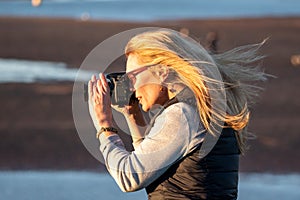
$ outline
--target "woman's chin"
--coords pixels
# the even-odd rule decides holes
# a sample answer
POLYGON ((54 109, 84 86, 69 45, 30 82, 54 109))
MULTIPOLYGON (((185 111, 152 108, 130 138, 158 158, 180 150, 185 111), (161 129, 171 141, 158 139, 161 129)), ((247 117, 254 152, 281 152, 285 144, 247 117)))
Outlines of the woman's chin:
POLYGON ((141 104, 142 106, 142 110, 146 112, 148 112, 150 110, 149 106, 143 105, 145 104, 141 104))

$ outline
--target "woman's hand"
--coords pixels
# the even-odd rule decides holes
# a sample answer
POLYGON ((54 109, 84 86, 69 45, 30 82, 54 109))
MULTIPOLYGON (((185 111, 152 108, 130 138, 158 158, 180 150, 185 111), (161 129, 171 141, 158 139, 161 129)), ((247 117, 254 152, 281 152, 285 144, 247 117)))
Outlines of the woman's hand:
POLYGON ((135 93, 133 93, 129 101, 129 105, 126 105, 121 107, 117 105, 112 105, 112 108, 119 112, 123 114, 127 121, 130 121, 131 123, 135 123, 139 126, 146 126, 146 120, 144 117, 143 111, 141 109, 138 101, 135 97, 135 93))
POLYGON ((96 79, 96 77, 94 74, 88 84, 89 98, 89 110, 95 127, 98 132, 102 127, 111 127, 113 123, 112 116, 111 106, 110 91, 108 84, 105 77, 101 72, 99 75, 99 79, 96 79))
MULTIPOLYGON (((139 102, 132 96, 130 100, 129 105, 123 106, 125 107, 120 107, 116 105, 112 105, 113 108, 117 111, 123 114, 127 122, 127 124, 130 130, 130 134, 132 138, 134 147, 135 149, 139 143, 144 139, 145 135, 145 131, 147 128, 147 123, 142 111, 139 105, 139 102)), ((136 94, 131 94, 134 95, 136 94)))

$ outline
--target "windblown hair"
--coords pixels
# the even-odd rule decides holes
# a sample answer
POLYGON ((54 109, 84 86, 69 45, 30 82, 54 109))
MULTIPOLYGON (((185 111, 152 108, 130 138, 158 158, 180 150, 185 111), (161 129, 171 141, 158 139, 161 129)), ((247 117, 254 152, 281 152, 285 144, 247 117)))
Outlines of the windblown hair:
POLYGON ((261 88, 254 85, 253 82, 266 80, 267 76, 258 65, 258 62, 264 57, 256 55, 258 50, 262 44, 248 45, 236 48, 221 54, 210 55, 201 45, 190 38, 183 36, 178 32, 167 29, 160 29, 155 31, 145 32, 134 37, 130 40, 125 49, 126 55, 135 54, 138 56, 140 62, 144 64, 159 64, 168 67, 170 72, 175 72, 177 79, 194 92, 201 121, 206 129, 210 134, 215 135, 215 129, 209 125, 213 122, 222 128, 230 127, 235 130, 239 145, 242 152, 244 151, 246 139, 248 135, 247 128, 250 113, 249 108, 257 97, 258 92, 261 88), (212 96, 213 92, 222 93, 223 90, 225 99, 218 101, 212 96), (214 105, 222 104, 222 100, 225 107, 224 110, 214 105), (216 102, 213 105, 212 101, 216 102))

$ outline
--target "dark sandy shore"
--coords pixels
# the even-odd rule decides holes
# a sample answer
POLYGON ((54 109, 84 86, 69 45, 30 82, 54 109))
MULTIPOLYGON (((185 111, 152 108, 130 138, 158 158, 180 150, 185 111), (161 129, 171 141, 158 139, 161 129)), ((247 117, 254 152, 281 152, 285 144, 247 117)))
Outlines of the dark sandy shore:
MULTIPOLYGON (((82 21, 72 20, 0 18, 0 58, 16 58, 34 60, 61 61, 66 63, 71 67, 79 67, 87 54, 100 42, 115 34, 128 29, 146 26, 153 26, 166 27, 178 30, 185 28, 189 29, 191 36, 203 43, 207 33, 212 31, 217 33, 219 38, 218 47, 219 52, 241 45, 260 42, 264 39, 269 37, 268 42, 262 47, 261 52, 267 56, 263 64, 266 72, 278 76, 264 84, 265 89, 258 104, 253 108, 251 123, 249 129, 258 136, 249 142, 250 148, 246 154, 241 160, 241 171, 288 172, 299 172, 300 166, 299 153, 300 138, 299 134, 300 124, 300 95, 299 91, 300 81, 300 67, 293 67, 290 62, 290 55, 300 54, 300 18, 274 18, 227 20, 196 20, 166 21, 147 23, 138 23, 82 21)), ((62 83, 40 84, 0 84, 0 105, 2 105, 0 116, 0 169, 87 169, 92 170, 103 169, 102 165, 89 154, 82 144, 76 132, 72 115, 71 100, 73 83, 64 82, 62 83)), ((115 69, 125 64, 122 60, 116 63, 115 69)))

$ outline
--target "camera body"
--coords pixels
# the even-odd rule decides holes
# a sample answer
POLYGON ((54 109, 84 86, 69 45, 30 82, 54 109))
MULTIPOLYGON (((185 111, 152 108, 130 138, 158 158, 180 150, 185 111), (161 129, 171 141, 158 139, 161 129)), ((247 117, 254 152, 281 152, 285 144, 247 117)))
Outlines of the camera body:
MULTIPOLYGON (((130 90, 130 86, 129 81, 130 81, 127 76, 124 76, 126 72, 113 72, 115 73, 110 73, 105 75, 106 78, 110 89, 111 103, 114 105, 122 106, 129 105, 135 98, 135 94, 130 90)), ((85 82, 84 87, 84 97, 85 101, 88 101, 88 86, 85 82)))

